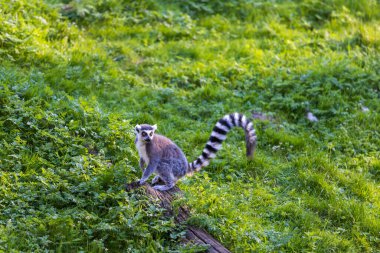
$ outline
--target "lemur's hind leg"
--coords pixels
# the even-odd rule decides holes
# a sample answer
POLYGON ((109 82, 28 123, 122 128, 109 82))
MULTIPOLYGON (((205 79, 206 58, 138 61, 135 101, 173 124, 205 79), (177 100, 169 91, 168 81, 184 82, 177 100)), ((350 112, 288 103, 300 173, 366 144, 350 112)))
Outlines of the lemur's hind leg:
POLYGON ((153 187, 155 189, 161 191, 165 191, 170 189, 174 187, 177 180, 176 180, 171 169, 167 167, 168 168, 161 168, 157 170, 161 172, 158 176, 162 179, 162 181, 166 184, 164 185, 157 185, 153 187))
POLYGON ((158 175, 156 175, 152 180, 151 184, 153 185, 157 183, 160 179, 160 176, 158 175))
POLYGON ((175 183, 173 182, 168 183, 170 184, 162 185, 156 185, 152 187, 156 190, 163 191, 164 191, 168 190, 174 187, 175 185, 175 183))

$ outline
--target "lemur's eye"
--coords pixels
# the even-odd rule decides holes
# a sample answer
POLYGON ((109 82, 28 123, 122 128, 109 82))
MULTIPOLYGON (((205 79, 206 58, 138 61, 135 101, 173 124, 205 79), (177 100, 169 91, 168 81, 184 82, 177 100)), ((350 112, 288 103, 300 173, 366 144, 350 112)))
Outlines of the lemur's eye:
POLYGON ((149 132, 151 133, 148 135, 152 136, 153 134, 153 132, 149 132))
POLYGON ((142 136, 146 137, 145 136, 148 134, 146 132, 142 132, 142 136))

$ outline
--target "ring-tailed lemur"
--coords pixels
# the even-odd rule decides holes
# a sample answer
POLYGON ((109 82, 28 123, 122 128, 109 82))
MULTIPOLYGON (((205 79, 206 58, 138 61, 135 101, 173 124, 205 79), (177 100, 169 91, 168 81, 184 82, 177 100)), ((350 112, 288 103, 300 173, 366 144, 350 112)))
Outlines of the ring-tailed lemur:
POLYGON ((144 170, 144 164, 147 165, 139 182, 143 184, 149 177, 153 173, 157 174, 152 181, 153 185, 161 178, 165 185, 155 185, 154 189, 162 191, 170 189, 174 186, 178 179, 188 174, 192 174, 194 171, 198 171, 209 164, 210 160, 216 156, 217 151, 221 149, 222 143, 226 138, 227 133, 234 127, 241 127, 245 130, 246 142, 246 154, 248 158, 252 158, 256 144, 256 135, 253 127, 253 123, 243 115, 238 113, 226 115, 217 122, 206 145, 201 155, 193 162, 189 164, 182 151, 178 146, 165 136, 155 134, 157 126, 144 124, 135 126, 136 141, 135 142, 140 158, 140 167, 144 170))

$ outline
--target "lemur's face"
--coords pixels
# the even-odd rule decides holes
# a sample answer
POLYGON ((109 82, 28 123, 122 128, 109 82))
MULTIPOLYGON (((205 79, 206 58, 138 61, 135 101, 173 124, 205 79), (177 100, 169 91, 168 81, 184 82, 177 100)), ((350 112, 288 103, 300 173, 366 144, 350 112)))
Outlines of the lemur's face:
POLYGON ((135 128, 135 134, 139 141, 145 142, 147 143, 152 141, 154 136, 155 130, 157 129, 157 125, 151 125, 143 124, 141 125, 136 125, 135 128))

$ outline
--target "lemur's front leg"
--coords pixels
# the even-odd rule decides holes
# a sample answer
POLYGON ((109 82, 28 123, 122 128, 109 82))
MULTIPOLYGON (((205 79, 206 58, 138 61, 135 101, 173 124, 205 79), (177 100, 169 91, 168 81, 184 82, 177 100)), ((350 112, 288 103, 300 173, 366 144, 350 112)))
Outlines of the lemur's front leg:
POLYGON ((157 167, 158 163, 156 162, 158 161, 152 160, 149 163, 149 164, 145 170, 144 171, 142 177, 139 182, 141 183, 139 184, 144 184, 149 177, 150 177, 157 167))
POLYGON ((145 162, 143 158, 140 158, 139 163, 140 168, 143 170, 144 170, 145 166, 145 162))
MULTIPOLYGON (((140 168, 144 171, 145 166, 145 162, 143 158, 140 158, 139 163, 140 168)), ((160 179, 159 175, 156 175, 153 179, 151 183, 152 185, 156 184, 159 180, 160 179)))

